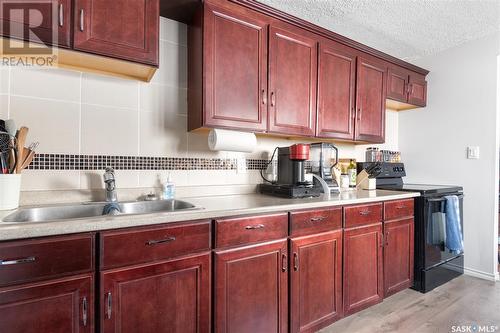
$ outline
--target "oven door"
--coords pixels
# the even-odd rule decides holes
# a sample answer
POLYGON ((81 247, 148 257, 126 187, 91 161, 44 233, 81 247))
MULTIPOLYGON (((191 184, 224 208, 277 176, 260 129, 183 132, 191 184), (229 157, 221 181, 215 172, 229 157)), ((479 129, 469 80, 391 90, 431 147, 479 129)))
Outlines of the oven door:
MULTIPOLYGON (((459 256, 463 255, 463 251, 460 253, 453 253, 446 248, 446 227, 447 219, 445 207, 446 201, 443 194, 443 196, 431 197, 426 197, 424 206, 425 210, 424 229, 424 258, 424 268, 427 269, 451 260, 459 256)), ((459 199, 460 221, 460 225, 462 240, 463 238, 463 193, 454 193, 446 195, 457 195, 459 199)))

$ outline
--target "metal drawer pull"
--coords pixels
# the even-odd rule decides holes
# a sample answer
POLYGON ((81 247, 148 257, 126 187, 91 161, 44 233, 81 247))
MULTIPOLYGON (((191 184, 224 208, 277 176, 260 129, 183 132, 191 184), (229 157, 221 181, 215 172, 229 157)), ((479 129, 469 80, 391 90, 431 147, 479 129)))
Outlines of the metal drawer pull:
POLYGON ((396 206, 396 210, 397 208, 398 210, 406 208, 406 207, 402 205, 400 206, 396 206))
POLYGON ((171 242, 176 240, 176 237, 172 236, 164 239, 156 240, 150 240, 146 242, 146 245, 155 245, 165 243, 171 242))
POLYGON ((389 231, 387 231, 385 237, 385 246, 388 246, 389 244, 389 231))
POLYGON ((359 214, 363 216, 367 216, 371 213, 368 209, 368 211, 360 211, 359 214))
POLYGON ((246 230, 250 230, 261 229, 265 227, 266 226, 262 224, 258 224, 256 225, 249 225, 245 227, 246 230))
POLYGON ((59 26, 62 27, 63 27, 64 23, 64 17, 63 4, 59 4, 59 26))
POLYGON ((271 95, 271 106, 274 107, 275 105, 276 100, 275 93, 276 92, 272 92, 271 95))
POLYGON ((86 297, 84 297, 82 301, 82 318, 83 326, 87 326, 88 310, 88 302, 86 297))
POLYGON ((326 217, 314 217, 309 220, 312 222, 320 222, 326 219, 324 218, 326 217))
POLYGON ((36 258, 31 256, 32 257, 20 258, 22 259, 4 260, 0 260, 0 266, 14 265, 18 264, 31 263, 36 261, 36 258))
POLYGON ((84 30, 84 9, 81 9, 80 12, 80 31, 83 32, 84 30))
POLYGON ((265 90, 263 88, 262 93, 262 104, 265 105, 267 104, 267 95, 265 90))
POLYGON ((294 261, 294 270, 297 271, 298 271, 299 265, 298 255, 297 253, 293 253, 294 261))
POLYGON ((111 292, 108 292, 107 295, 107 319, 111 319, 112 311, 112 296, 111 292))
POLYGON ((286 254, 282 254, 282 271, 285 272, 287 271, 287 258, 286 254))

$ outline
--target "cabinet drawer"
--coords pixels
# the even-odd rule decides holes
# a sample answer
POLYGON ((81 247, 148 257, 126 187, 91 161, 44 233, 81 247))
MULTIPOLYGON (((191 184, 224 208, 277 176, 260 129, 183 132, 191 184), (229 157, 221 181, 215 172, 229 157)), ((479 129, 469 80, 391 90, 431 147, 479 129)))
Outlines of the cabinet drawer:
POLYGON ((336 207, 338 208, 307 211, 297 212, 290 212, 291 236, 302 236, 304 235, 334 230, 342 228, 342 208, 336 207))
POLYGON ((374 204, 368 204, 346 207, 344 209, 344 224, 345 228, 355 227, 358 226, 381 222, 382 220, 382 203, 376 203, 374 204))
POLYGON ((107 269, 142 263, 150 262, 203 251, 210 249, 210 221, 203 221, 186 224, 157 227, 151 228, 104 232, 101 235, 101 265, 102 269, 107 269))
POLYGON ((236 218, 216 220, 215 223, 216 245, 217 248, 244 244, 277 239, 288 237, 288 214, 286 213, 279 214, 262 216, 236 218))
POLYGON ((407 217, 414 217, 414 200, 412 199, 407 200, 393 201, 384 203, 384 221, 399 219, 407 217))
POLYGON ((0 285, 2 286, 22 283, 94 271, 94 234, 85 234, 83 235, 45 238, 21 241, 15 241, 0 243, 0 285))

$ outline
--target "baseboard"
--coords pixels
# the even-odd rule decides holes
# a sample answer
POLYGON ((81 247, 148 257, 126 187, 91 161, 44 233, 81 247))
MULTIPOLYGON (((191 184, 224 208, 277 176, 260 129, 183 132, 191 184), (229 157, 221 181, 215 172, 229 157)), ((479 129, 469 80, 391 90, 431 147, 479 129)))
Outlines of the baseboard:
POLYGON ((494 274, 488 273, 470 268, 464 268, 464 274, 475 277, 483 279, 490 281, 499 281, 500 279, 499 273, 497 272, 494 274))

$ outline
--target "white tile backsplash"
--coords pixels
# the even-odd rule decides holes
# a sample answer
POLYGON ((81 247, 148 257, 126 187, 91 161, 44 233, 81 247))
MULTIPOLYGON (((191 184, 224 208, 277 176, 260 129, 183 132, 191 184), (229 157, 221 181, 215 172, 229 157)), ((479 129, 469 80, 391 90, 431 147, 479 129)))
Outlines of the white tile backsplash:
POLYGON ((8 104, 9 96, 7 95, 0 95, 0 119, 7 119, 8 117, 8 104))
POLYGON ((116 107, 129 108, 137 108, 139 99, 138 82, 132 80, 128 80, 103 76, 99 76, 92 74, 83 74, 81 92, 81 102, 84 104, 91 104, 116 107))
POLYGON ((79 102, 80 98, 80 81, 81 73, 72 71, 51 68, 49 69, 29 69, 17 67, 11 67, 10 90, 10 94, 16 95, 43 98, 67 101, 75 102, 79 102))
POLYGON ((80 171, 76 171, 44 170, 24 170, 22 174, 21 189, 24 191, 49 190, 73 190, 80 189, 80 171))
MULTIPOLYGON (((40 141, 40 153, 96 154, 138 156, 196 157, 205 158, 263 158, 265 152, 271 152, 277 146, 286 146, 303 141, 276 137, 258 136, 258 148, 254 153, 214 152, 208 149, 208 130, 187 133, 187 26, 161 17, 160 24, 160 66, 151 83, 147 83, 61 69, 32 69, 0 67, 0 118, 7 118, 10 95, 10 116, 20 125, 29 125, 31 133, 28 140, 40 141)), ((28 170, 23 173, 23 190, 102 189, 102 171, 38 171, 28 170)), ((214 185, 241 186, 252 186, 261 182, 258 170, 239 173, 235 170, 171 170, 173 180, 179 187, 202 186, 208 193, 214 185)), ((156 187, 160 185, 159 180, 165 178, 170 171, 126 171, 117 170, 117 188, 156 187)), ((398 116, 396 112, 387 112, 387 144, 381 146, 396 150, 398 146, 397 138, 398 116)), ((338 144, 341 157, 363 158, 365 147, 348 144, 338 144)))
POLYGON ((0 67, 0 95, 3 94, 8 94, 9 92, 9 79, 10 81, 9 74, 9 68, 0 67))
POLYGON ((17 126, 27 126, 30 130, 27 139, 27 144, 36 141, 40 142, 38 150, 45 153, 74 153, 79 151, 79 139, 80 135, 79 130, 79 104, 62 101, 40 99, 15 96, 11 96, 10 105, 10 117, 16 121, 17 126))
POLYGON ((138 114, 137 110, 82 104, 81 109, 81 154, 100 154, 117 155, 136 156, 138 153, 138 114))
POLYGON ((183 115, 178 115, 174 113, 156 112, 140 112, 140 118, 139 155, 144 156, 159 156, 182 157, 187 157, 187 117, 183 115))

